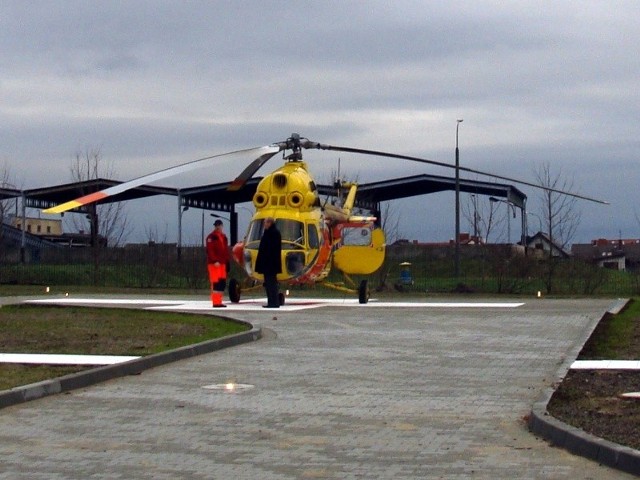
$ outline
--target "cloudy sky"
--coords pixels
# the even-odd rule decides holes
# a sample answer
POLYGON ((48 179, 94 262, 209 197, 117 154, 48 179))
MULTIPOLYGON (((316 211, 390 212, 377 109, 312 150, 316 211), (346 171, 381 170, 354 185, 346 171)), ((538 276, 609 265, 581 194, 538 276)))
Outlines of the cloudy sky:
MULTIPOLYGON (((0 166, 9 170, 19 188, 33 188, 68 182, 75 153, 98 148, 120 181, 209 155, 283 141, 293 132, 323 143, 397 152, 453 163, 457 117, 465 120, 460 126, 460 161, 468 167, 534 181, 536 169, 548 162, 553 173, 569 180, 577 192, 612 202, 610 207, 579 201, 582 218, 574 242, 601 237, 640 237, 640 173, 637 166, 640 131, 640 4, 635 1, 451 1, 308 1, 54 1, 1 0, 0 5, 0 166)), ((396 202, 402 236, 426 242, 453 238, 453 192, 396 202)), ((452 175, 452 171, 421 165, 340 155, 342 172, 363 182, 421 173, 452 175)), ((127 209, 137 227, 131 238, 138 241, 151 223, 175 240, 175 199, 131 203, 127 209)), ((221 162, 189 178, 161 183, 167 185, 212 183, 232 179, 243 165, 221 162)), ((339 157, 330 152, 312 152, 305 156, 320 183, 328 181, 339 157)), ((185 213, 186 241, 200 242, 200 213, 185 213)), ((518 186, 529 198, 528 210, 539 215, 539 193, 530 187, 518 186)), ((529 217, 530 230, 538 230, 538 219, 529 217)), ((520 229, 512 226, 514 238, 520 229)))

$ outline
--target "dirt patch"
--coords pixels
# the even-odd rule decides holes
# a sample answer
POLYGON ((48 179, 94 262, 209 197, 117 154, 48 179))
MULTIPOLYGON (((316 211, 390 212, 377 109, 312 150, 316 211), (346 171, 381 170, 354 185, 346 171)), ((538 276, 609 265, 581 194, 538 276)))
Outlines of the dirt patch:
POLYGON ((554 394, 548 406, 548 411, 555 417, 567 423, 599 437, 640 450, 640 399, 624 399, 619 396, 624 393, 640 391, 640 371, 600 370, 571 370, 554 394))
MULTIPOLYGON (((624 393, 640 391, 640 371, 624 370, 570 370, 551 398, 548 408, 550 414, 566 423, 599 437, 640 450, 640 400, 624 399, 619 396, 624 393)), ((578 359, 583 360, 609 359, 624 360, 640 360, 640 317, 635 314, 625 317, 606 314, 600 322, 583 348, 578 359)))

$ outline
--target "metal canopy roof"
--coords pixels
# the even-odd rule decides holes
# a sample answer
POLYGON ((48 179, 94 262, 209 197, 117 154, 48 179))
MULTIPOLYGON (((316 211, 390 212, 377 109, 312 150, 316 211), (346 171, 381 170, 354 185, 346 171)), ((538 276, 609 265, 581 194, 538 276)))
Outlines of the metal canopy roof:
MULTIPOLYGON (((229 182, 179 189, 146 185, 140 186, 106 199, 100 203, 118 202, 137 199, 157 195, 166 195, 179 196, 181 206, 231 212, 234 211, 234 204, 250 202, 262 177, 254 177, 247 182, 243 188, 237 191, 228 191, 229 182)), ((376 209, 379 202, 451 190, 455 190, 455 178, 424 174, 362 184, 359 185, 356 205, 363 208, 376 209)), ((0 199, 17 197, 24 193, 26 206, 32 208, 48 208, 82 196, 123 183, 118 181, 105 179, 97 179, 22 191, 11 189, 0 189, 0 199)), ((526 195, 512 185, 465 179, 460 179, 460 191, 503 198, 524 210, 526 203, 526 195)), ((318 193, 322 196, 336 196, 336 187, 318 184, 318 193)))
MULTIPOLYGON (((379 202, 450 190, 455 190, 455 178, 423 174, 419 175, 363 184, 359 184, 356 205, 360 207, 375 210, 379 202)), ((233 211, 233 206, 238 203, 250 202, 262 177, 255 177, 248 181, 242 189, 231 192, 227 190, 228 182, 184 189, 180 190, 181 202, 183 206, 223 211, 233 211)), ((526 195, 512 185, 493 183, 473 180, 461 179, 459 191, 503 198, 512 203, 517 207, 523 209, 526 202, 526 195)), ((318 193, 322 196, 335 196, 337 192, 335 186, 323 185, 318 185, 318 193)))
POLYGON ((19 197, 21 196, 21 192, 20 190, 5 188, 0 188, 0 200, 10 199, 11 198, 19 197))
MULTIPOLYGON (((358 187, 358 194, 362 200, 366 199, 372 202, 378 202, 450 190, 455 190, 455 178, 449 177, 422 174, 413 176, 363 184, 358 187)), ((471 193, 504 198, 523 210, 526 203, 526 195, 518 189, 511 185, 464 179, 460 179, 459 183, 461 192, 471 193)))
MULTIPOLYGON (((97 203, 110 203, 138 199, 158 195, 168 195, 177 196, 181 207, 178 221, 180 226, 183 211, 190 207, 208 210, 230 212, 231 239, 234 244, 237 239, 237 216, 234 205, 251 201, 262 177, 254 177, 247 182, 244 187, 237 191, 228 191, 230 182, 226 182, 182 189, 143 185, 109 197, 97 203)), ((455 190, 455 178, 423 174, 375 182, 360 184, 354 205, 379 214, 380 202, 450 190, 455 190)), ((0 189, 0 200, 22 196, 25 207, 44 209, 123 183, 115 180, 97 179, 29 190, 0 189)), ((522 210, 523 233, 526 231, 526 195, 512 185, 494 183, 465 179, 459 179, 460 191, 464 192, 503 198, 522 210)), ((335 186, 318 185, 318 194, 322 197, 336 196, 337 192, 335 186)), ((91 212, 86 205, 70 212, 91 212)))
POLYGON ((251 201, 259 183, 263 177, 253 177, 242 188, 236 191, 229 191, 228 189, 230 182, 221 183, 181 189, 177 191, 182 206, 230 212, 234 210, 234 205, 238 203, 243 203, 251 201))

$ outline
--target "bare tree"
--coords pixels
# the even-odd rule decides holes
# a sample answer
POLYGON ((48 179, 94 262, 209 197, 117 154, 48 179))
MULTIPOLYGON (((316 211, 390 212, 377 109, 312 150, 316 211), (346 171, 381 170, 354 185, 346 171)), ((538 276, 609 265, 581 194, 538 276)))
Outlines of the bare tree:
MULTIPOLYGON (((17 216, 18 198, 7 198, 3 200, 0 197, 0 257, 4 250, 4 224, 6 221, 7 223, 12 211, 17 216)), ((0 169, 0 187, 8 189, 17 189, 13 181, 11 171, 5 162, 0 169)), ((24 259, 24 253, 21 249, 21 258, 24 259)))
POLYGON ((167 242, 168 234, 168 225, 165 223, 163 232, 161 232, 157 224, 152 226, 145 226, 144 230, 145 234, 148 244, 162 244, 167 242))
POLYGON ((634 216, 636 221, 638 225, 639 227, 640 225, 640 216, 637 210, 634 209, 634 216))
MULTIPOLYGON (((96 243, 100 235, 105 238, 110 246, 115 247, 125 241, 130 232, 130 228, 124 202, 114 202, 96 206, 89 206, 90 213, 86 217, 77 215, 73 217, 74 226, 80 230, 84 230, 88 225, 88 229, 92 234, 92 242, 96 243)), ((113 165, 104 161, 100 147, 96 148, 88 148, 76 154, 70 170, 73 181, 80 182, 102 178, 112 179, 114 175, 113 165)))
POLYGON ((381 227, 385 234, 385 241, 387 245, 391 244, 398 240, 400 231, 400 222, 401 216, 398 211, 398 208, 390 202, 385 202, 381 212, 380 211, 381 221, 381 227))
POLYGON ((500 228, 505 222, 504 217, 497 216, 497 209, 496 204, 475 194, 470 194, 467 202, 462 204, 462 215, 468 221, 470 231, 472 231, 474 236, 483 239, 485 243, 490 243, 492 233, 500 232, 500 228))
POLYGON ((550 190, 572 191, 574 186, 572 181, 562 175, 561 169, 554 173, 549 162, 544 162, 535 172, 538 183, 543 189, 540 198, 541 217, 544 221, 550 241, 563 249, 569 245, 575 235, 581 219, 581 212, 577 207, 577 198, 550 190))
POLYGON ((577 198, 550 190, 573 191, 573 181, 563 176, 560 169, 553 173, 549 162, 545 162, 536 169, 535 174, 538 182, 543 188, 540 198, 541 217, 547 229, 548 240, 550 244, 546 275, 546 283, 547 293, 551 293, 557 264, 554 254, 554 245, 562 249, 566 248, 573 238, 581 220, 581 213, 577 208, 577 198))
MULTIPOLYGON (((8 199, 0 199, 0 239, 1 241, 4 231, 2 224, 6 223, 11 211, 16 211, 18 199, 16 198, 10 198, 8 199)), ((13 182, 10 170, 8 166, 5 163, 0 170, 0 188, 12 189, 16 188, 13 182)))

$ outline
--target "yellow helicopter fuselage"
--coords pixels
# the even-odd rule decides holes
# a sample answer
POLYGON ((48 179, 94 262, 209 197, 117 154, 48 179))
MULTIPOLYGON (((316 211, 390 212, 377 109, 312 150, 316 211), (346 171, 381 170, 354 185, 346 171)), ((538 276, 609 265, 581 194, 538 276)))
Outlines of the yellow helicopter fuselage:
POLYGON ((378 269, 384 260, 384 236, 380 228, 375 228, 371 217, 351 217, 351 207, 355 198, 356 186, 352 185, 344 207, 329 205, 322 206, 315 183, 303 161, 290 161, 261 180, 253 197, 253 203, 256 209, 244 240, 233 247, 233 255, 236 261, 242 265, 251 278, 262 281, 263 277, 255 271, 255 263, 263 230, 264 218, 272 217, 281 235, 282 241, 281 263, 282 273, 278 275, 278 280, 293 283, 313 283, 327 278, 333 262, 342 271, 349 274, 369 274, 378 269), (352 245, 343 244, 346 234, 357 228, 357 241, 352 245))

